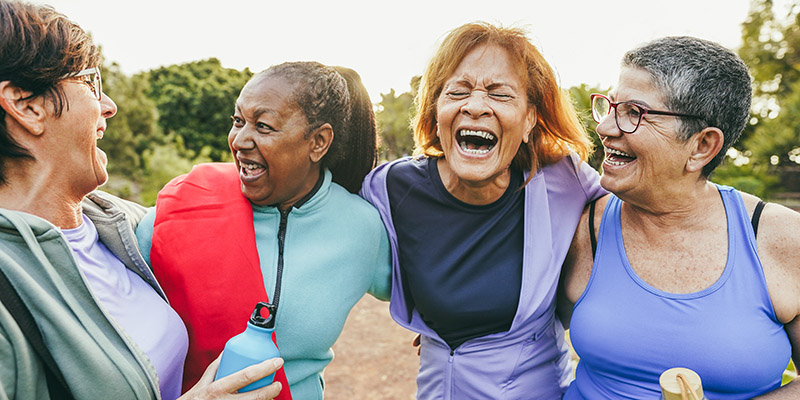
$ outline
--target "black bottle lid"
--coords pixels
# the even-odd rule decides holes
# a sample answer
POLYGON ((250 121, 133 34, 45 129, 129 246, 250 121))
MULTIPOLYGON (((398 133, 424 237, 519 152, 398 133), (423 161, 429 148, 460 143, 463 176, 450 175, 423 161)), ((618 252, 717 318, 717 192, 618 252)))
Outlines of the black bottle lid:
POLYGON ((275 307, 271 304, 264 302, 258 302, 256 305, 254 310, 249 321, 253 325, 261 328, 274 329, 275 317, 275 307), (261 314, 261 308, 267 308, 269 312, 268 317, 264 318, 261 314))

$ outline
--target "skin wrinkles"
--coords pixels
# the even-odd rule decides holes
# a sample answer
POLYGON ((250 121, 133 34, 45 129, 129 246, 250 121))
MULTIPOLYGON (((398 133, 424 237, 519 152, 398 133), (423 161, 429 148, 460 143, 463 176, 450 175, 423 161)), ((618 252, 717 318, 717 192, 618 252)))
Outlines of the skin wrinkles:
POLYGON ((321 172, 319 161, 328 149, 330 139, 320 150, 317 132, 331 128, 327 123, 308 135, 308 124, 305 116, 293 97, 294 85, 279 77, 266 76, 250 81, 241 92, 236 104, 232 127, 228 139, 236 165, 240 172, 242 194, 255 205, 276 205, 283 209, 288 208, 312 190, 321 172))
POLYGON ((475 48, 466 55, 449 79, 445 81, 437 102, 437 135, 440 140, 444 157, 438 160, 439 173, 448 191, 457 198, 469 204, 488 204, 498 199, 505 191, 510 181, 509 167, 521 144, 528 141, 535 119, 535 110, 528 105, 521 72, 505 49, 495 45, 485 44, 475 48), (464 151, 461 146, 460 132, 465 130, 490 133, 494 138, 491 149, 484 143, 483 148, 489 150, 482 153, 464 151))
MULTIPOLYGON (((622 165, 613 165, 608 163, 610 153, 606 153, 601 180, 602 185, 630 204, 646 207, 658 205, 664 213, 673 213, 678 205, 664 199, 676 199, 688 195, 681 185, 671 185, 653 189, 651 183, 676 179, 680 181, 688 179, 695 181, 683 168, 691 152, 693 140, 683 141, 675 134, 678 122, 676 117, 653 115, 646 115, 636 131, 631 134, 622 133, 616 125, 613 115, 609 115, 599 123, 596 130, 604 146, 624 152, 636 158, 622 165), (642 201, 637 200, 637 196, 642 196, 642 201), (653 199, 662 199, 659 203, 653 199)), ((623 68, 617 89, 611 98, 616 102, 630 101, 652 109, 666 109, 657 96, 647 72, 639 69, 623 68)))

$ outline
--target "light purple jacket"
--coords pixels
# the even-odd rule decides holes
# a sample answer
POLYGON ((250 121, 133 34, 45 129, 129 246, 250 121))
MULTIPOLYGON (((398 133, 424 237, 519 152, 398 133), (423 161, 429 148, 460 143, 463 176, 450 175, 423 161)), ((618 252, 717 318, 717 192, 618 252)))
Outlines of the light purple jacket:
MULTIPOLYGON (((390 312, 397 324, 422 335, 420 369, 417 378, 417 399, 560 399, 573 375, 562 325, 555 316, 555 295, 561 267, 585 204, 606 192, 599 186, 599 174, 574 153, 558 162, 540 169, 525 188, 525 229, 522 284, 518 309, 509 331, 468 340, 452 352, 446 343, 424 323, 418 311, 407 306, 397 253, 397 237, 390 210, 386 181, 387 172, 395 164, 409 161, 405 158, 381 165, 366 177, 360 194, 378 209, 388 232, 393 254, 393 282, 390 312)), ((492 293, 475 293, 476 300, 492 293)), ((420 229, 443 229, 433 226, 420 229)))

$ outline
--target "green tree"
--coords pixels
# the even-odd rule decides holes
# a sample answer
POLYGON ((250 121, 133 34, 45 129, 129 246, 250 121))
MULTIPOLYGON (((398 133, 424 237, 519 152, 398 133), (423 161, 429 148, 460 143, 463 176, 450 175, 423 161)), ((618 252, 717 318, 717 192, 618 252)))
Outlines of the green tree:
POLYGON ((411 91, 397 95, 393 88, 389 93, 381 94, 382 99, 377 108, 376 116, 381 142, 379 153, 380 159, 385 161, 392 160, 411 154, 414 148, 413 131, 411 121, 415 115, 414 101, 419 87, 420 77, 416 76, 411 79, 411 91))
POLYGON ((599 171, 602 162, 604 158, 604 151, 598 135, 596 133, 596 128, 597 124, 593 119, 591 115, 591 104, 590 95, 593 93, 607 94, 611 88, 601 89, 596 87, 592 87, 585 84, 571 87, 568 92, 581 122, 595 145, 593 154, 590 155, 589 164, 599 171))
POLYGON ((739 50, 739 54, 750 69, 754 82, 754 102, 751 120, 734 152, 749 161, 746 166, 740 162, 736 165, 723 165, 714 178, 735 177, 737 167, 741 172, 754 174, 763 184, 754 191, 766 196, 777 190, 796 189, 779 187, 778 180, 769 177, 778 175, 783 171, 800 163, 800 120, 797 116, 800 111, 800 3, 791 4, 786 15, 776 17, 773 2, 769 0, 753 0, 749 14, 742 26, 742 46, 739 50))
POLYGON ((158 192, 173 178, 182 174, 188 173, 194 165, 212 161, 209 156, 207 148, 199 154, 185 148, 182 138, 173 134, 165 144, 154 146, 146 150, 142 154, 143 166, 142 171, 143 177, 140 183, 137 201, 145 205, 151 205, 155 204, 158 192))
POLYGON ((165 133, 174 133, 182 138, 186 148, 198 154, 206 152, 213 161, 229 160, 227 136, 231 123, 230 119, 236 99, 243 86, 253 75, 248 68, 242 71, 223 67, 217 58, 163 67, 144 73, 144 77, 150 82, 149 96, 155 103, 160 116, 159 124, 165 133))
POLYGON ((149 88, 149 82, 140 76, 128 77, 121 72, 118 64, 114 63, 103 68, 103 75, 104 91, 117 105, 118 110, 115 116, 107 121, 107 135, 97 144, 107 153, 109 160, 109 174, 140 178, 142 165, 140 155, 157 141, 161 140, 161 129, 158 124, 158 114, 155 103, 145 94, 149 88))

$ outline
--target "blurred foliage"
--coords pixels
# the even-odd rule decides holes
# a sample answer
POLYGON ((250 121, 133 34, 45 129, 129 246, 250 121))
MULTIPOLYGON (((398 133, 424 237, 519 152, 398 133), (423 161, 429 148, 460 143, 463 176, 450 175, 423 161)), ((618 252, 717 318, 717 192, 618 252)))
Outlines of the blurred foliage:
POLYGON ((98 144, 109 156, 109 173, 137 178, 141 178, 141 154, 156 142, 161 142, 161 128, 158 123, 158 113, 154 102, 145 94, 149 88, 149 82, 140 76, 127 77, 121 72, 117 64, 113 64, 104 68, 102 72, 104 92, 117 103, 118 110, 115 116, 107 121, 109 136, 98 144))
POLYGON ((388 161, 412 154, 414 147, 413 132, 411 121, 415 116, 415 109, 414 102, 419 88, 420 76, 415 76, 410 81, 411 91, 397 95, 393 88, 389 93, 381 94, 382 99, 377 108, 376 117, 381 138, 379 153, 380 161, 388 161))
POLYGON ((210 147, 209 155, 213 161, 221 161, 229 151, 227 140, 227 133, 230 129, 234 105, 240 91, 253 74, 247 69, 242 71, 222 67, 218 59, 212 58, 206 60, 162 67, 143 74, 144 78, 151 83, 147 94, 155 103, 160 116, 159 124, 165 133, 174 133, 183 138, 186 149, 200 153, 206 145, 210 147))
POLYGON ((604 153, 602 145, 598 136, 595 131, 597 124, 593 119, 591 115, 591 102, 590 95, 595 93, 604 94, 608 94, 610 88, 601 89, 596 87, 591 87, 585 84, 571 87, 568 92, 574 106, 577 114, 584 128, 594 144, 594 151, 589 160, 589 164, 600 172, 600 166, 604 158, 604 153))
POLYGON ((800 191, 800 188, 785 187, 776 177, 788 167, 800 164, 800 112, 800 2, 789 3, 784 10, 776 10, 772 0, 752 0, 748 16, 742 25, 742 45, 739 50, 739 54, 748 66, 753 77, 754 97, 750 123, 734 148, 747 159, 747 166, 724 165, 714 176, 715 181, 733 185, 746 191, 740 184, 749 184, 757 186, 753 192, 768 197, 785 190, 800 191))
POLYGON ((188 172, 195 163, 217 161, 231 161, 227 139, 233 107, 239 92, 251 75, 250 70, 239 71, 223 68, 217 59, 201 61, 165 67, 129 76, 124 75, 117 64, 106 65, 103 70, 104 91, 118 106, 117 114, 108 121, 107 136, 98 144, 108 154, 110 179, 104 190, 147 205, 154 205, 157 193, 170 179, 188 172))
MULTIPOLYGON (((227 142, 231 114, 238 94, 253 74, 249 69, 237 70, 223 67, 217 58, 167 66, 127 76, 114 63, 103 69, 104 91, 119 105, 116 116, 108 120, 108 134, 99 144, 109 157, 109 171, 112 177, 106 190, 145 204, 153 204, 158 191, 169 179, 189 171, 192 165, 201 162, 231 160, 227 142)), ((742 25, 742 44, 738 52, 749 67, 754 79, 754 102, 751 121, 723 164, 713 173, 712 180, 770 199, 778 192, 789 190, 800 192, 800 188, 783 187, 789 180, 779 178, 800 163, 800 85, 800 0, 795 0, 784 9, 776 10, 771 0, 752 0, 749 15, 742 25)), ((375 105, 380 141, 380 158, 384 162, 413 153, 413 130, 411 124, 420 77, 411 78, 409 91, 398 93, 393 89, 381 95, 381 101, 375 105)), ((598 88, 583 84, 567 89, 580 119, 597 148, 589 163, 598 169, 603 159, 602 147, 595 132, 596 123, 591 119, 589 94, 608 93, 609 88, 598 88)))

